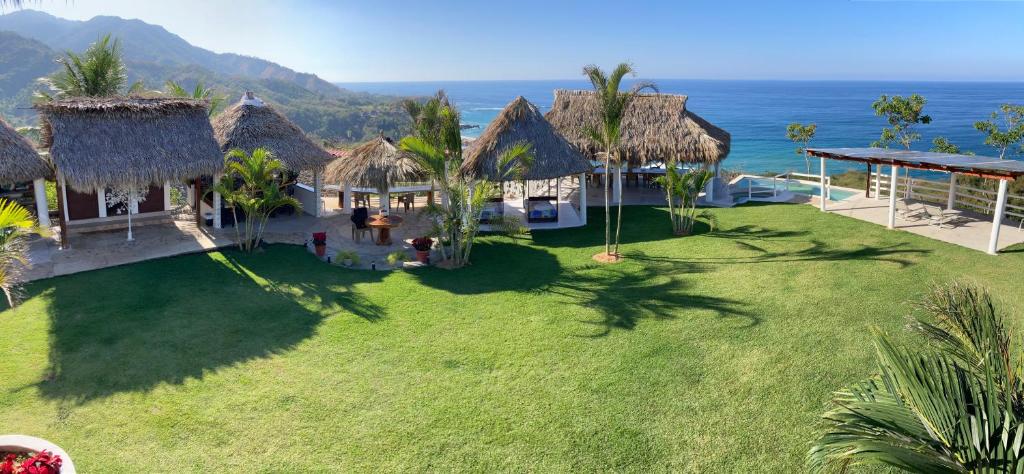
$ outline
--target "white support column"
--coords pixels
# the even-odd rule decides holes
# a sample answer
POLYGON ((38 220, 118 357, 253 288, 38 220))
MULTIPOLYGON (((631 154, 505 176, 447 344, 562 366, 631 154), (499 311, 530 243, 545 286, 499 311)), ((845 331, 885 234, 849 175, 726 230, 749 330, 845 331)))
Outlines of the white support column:
POLYGON ((322 179, 322 174, 318 170, 314 170, 314 189, 315 203, 316 207, 314 215, 319 218, 323 215, 322 209, 323 211, 322 190, 323 186, 322 179))
POLYGON ((171 194, 170 190, 171 188, 171 184, 169 181, 165 181, 163 187, 163 204, 164 202, 163 209, 166 211, 171 210, 171 194))
POLYGON ((345 182, 343 186, 343 195, 344 199, 342 208, 344 213, 348 214, 352 214, 352 205, 353 199, 352 188, 351 183, 345 182))
POLYGON ((379 193, 380 205, 380 209, 386 210, 390 214, 390 194, 388 190, 383 190, 385 191, 379 193))
POLYGON ((826 160, 823 156, 820 160, 820 194, 819 198, 821 211, 827 211, 827 204, 826 175, 826 160))
POLYGON ((956 198, 956 191, 957 187, 956 178, 956 173, 952 172, 950 173, 949 190, 946 208, 948 210, 953 210, 955 206, 956 198))
POLYGON ((34 196, 36 207, 38 225, 43 228, 49 228, 51 224, 49 217, 49 213, 44 179, 37 179, 33 181, 34 189, 34 196))
POLYGON ((612 179, 612 203, 618 204, 622 197, 622 166, 615 166, 614 175, 610 174, 606 171, 606 179, 612 179))
POLYGON ((59 176, 58 179, 60 183, 61 191, 61 196, 57 197, 62 200, 62 207, 64 211, 63 214, 64 222, 66 223, 70 221, 69 216, 67 196, 67 188, 66 182, 62 176, 59 176))
POLYGON ((897 196, 896 189, 899 173, 899 166, 892 166, 891 170, 891 174, 889 198, 889 209, 887 226, 890 230, 895 228, 896 209, 896 204, 895 206, 897 196))
POLYGON ((586 173, 581 173, 579 176, 580 210, 580 218, 585 226, 587 222, 587 194, 586 177, 586 173))
POLYGON ((988 249, 988 253, 992 255, 997 255, 999 234, 1003 216, 1006 209, 1007 196, 1008 180, 1000 178, 994 213, 990 241, 988 249))
POLYGON ((878 164, 876 171, 875 176, 874 192, 876 200, 881 200, 881 196, 880 192, 881 188, 882 165, 878 164))
POLYGON ((106 202, 105 197, 105 188, 97 188, 96 190, 98 210, 98 215, 100 218, 104 218, 108 217, 106 202))
MULTIPOLYGON (((212 194, 213 220, 213 227, 216 229, 222 229, 222 221, 221 196, 219 192, 214 191, 212 194)), ((213 178, 214 183, 219 182, 222 176, 219 172, 213 178)), ((237 223, 233 224, 237 226, 237 223)))

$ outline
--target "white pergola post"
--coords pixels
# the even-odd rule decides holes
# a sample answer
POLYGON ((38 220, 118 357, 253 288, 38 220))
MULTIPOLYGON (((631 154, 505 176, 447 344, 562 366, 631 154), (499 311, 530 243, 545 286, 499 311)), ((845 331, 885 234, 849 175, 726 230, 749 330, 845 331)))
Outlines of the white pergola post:
POLYGON ((881 188, 881 177, 883 168, 881 164, 878 164, 875 174, 874 192, 876 200, 881 200, 881 196, 880 192, 881 188))
POLYGON ((615 167, 614 178, 606 169, 606 179, 613 179, 612 184, 612 203, 618 204, 622 198, 622 169, 621 165, 616 165, 615 167))
POLYGON ((169 181, 165 181, 163 187, 163 209, 166 211, 171 209, 171 193, 170 191, 171 185, 169 181))
POLYGON ((105 197, 105 188, 96 188, 97 201, 98 211, 98 215, 100 218, 104 218, 108 217, 106 202, 105 197))
POLYGON ((891 171, 890 189, 889 198, 889 208, 887 228, 891 229, 895 229, 896 211, 896 205, 895 205, 897 196, 896 189, 899 173, 899 166, 892 166, 891 171))
POLYGON ((49 210, 46 196, 45 181, 44 179, 37 179, 33 181, 34 189, 34 194, 38 223, 41 228, 49 228, 51 225, 49 217, 49 210))
POLYGON ((826 179, 826 160, 823 156, 820 160, 820 211, 827 211, 827 207, 826 202, 827 202, 826 179))
POLYGON ((580 216, 583 224, 586 225, 587 221, 587 196, 586 177, 586 173, 581 173, 579 176, 580 210, 580 216))
POLYGON ((323 185, 322 180, 322 176, 319 170, 314 170, 314 185, 315 207, 314 216, 318 218, 322 216, 323 203, 322 200, 322 191, 323 185))
POLYGON ((61 175, 58 179, 60 184, 61 195, 57 197, 62 200, 63 213, 63 217, 65 224, 70 220, 69 217, 66 182, 65 180, 61 175))
MULTIPOLYGON (((212 194, 213 220, 213 227, 216 229, 222 229, 222 221, 221 217, 222 213, 221 206, 221 196, 219 192, 214 191, 212 194)), ((214 183, 220 182, 221 174, 219 173, 213 176, 214 183)), ((237 223, 233 224, 237 226, 237 223)))
POLYGON ((991 235, 988 249, 988 253, 993 255, 997 254, 999 234, 1003 216, 1006 210, 1008 179, 1000 179, 999 184, 994 213, 991 235))
POLYGON ((380 204, 379 209, 384 210, 390 213, 390 194, 388 190, 384 190, 379 193, 380 204))
POLYGON ((351 183, 345 182, 343 186, 343 204, 342 208, 344 213, 348 214, 352 214, 352 205, 353 199, 352 188, 351 183))
POLYGON ((946 206, 947 210, 953 210, 955 206, 956 198, 956 191, 957 187, 956 178, 956 173, 950 172, 949 191, 946 206))

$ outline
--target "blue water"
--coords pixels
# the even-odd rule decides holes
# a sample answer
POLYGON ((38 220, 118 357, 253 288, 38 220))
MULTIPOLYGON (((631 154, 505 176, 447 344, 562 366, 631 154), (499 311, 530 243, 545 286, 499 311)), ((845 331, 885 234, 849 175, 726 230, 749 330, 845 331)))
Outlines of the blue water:
MULTIPOLYGON (((812 145, 820 147, 865 146, 877 139, 885 122, 874 114, 870 104, 881 94, 900 95, 919 93, 929 101, 924 110, 933 118, 932 124, 919 127, 923 137, 913 148, 927 151, 934 136, 945 136, 963 149, 983 155, 993 155, 993 150, 983 144, 984 136, 973 128, 973 122, 985 119, 1003 103, 1024 103, 1024 83, 886 82, 856 81, 755 81, 655 80, 662 93, 688 94, 687 108, 732 133, 732 152, 723 164, 725 168, 751 173, 794 171, 807 171, 803 158, 795 154, 795 146, 785 138, 785 128, 790 122, 818 123, 818 134, 812 145)), ((589 89, 587 81, 557 81, 500 81, 343 83, 338 85, 352 90, 398 95, 429 95, 443 88, 461 109, 464 124, 478 124, 481 128, 464 130, 466 135, 477 136, 506 104, 521 94, 545 112, 552 106, 554 88, 589 89)), ((828 165, 829 174, 864 167, 831 160, 828 165)), ((817 164, 812 159, 811 172, 817 173, 817 164)))
MULTIPOLYGON (((753 185, 768 188, 773 187, 773 180, 762 178, 743 178, 735 183, 733 187, 735 195, 739 197, 746 197, 746 185, 749 180, 753 185)), ((821 185, 790 181, 788 188, 791 193, 813 196, 821 196, 821 185)), ((840 201, 861 193, 846 190, 833 187, 829 194, 829 201, 840 201)), ((775 184, 781 189, 787 189, 786 183, 780 180, 775 184)))

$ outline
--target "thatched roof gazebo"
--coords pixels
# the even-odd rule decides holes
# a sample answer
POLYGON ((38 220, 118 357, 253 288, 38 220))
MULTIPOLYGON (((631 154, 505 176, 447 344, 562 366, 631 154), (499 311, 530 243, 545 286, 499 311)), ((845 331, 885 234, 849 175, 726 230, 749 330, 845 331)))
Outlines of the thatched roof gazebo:
POLYGON ((21 135, 0 117, 0 183, 8 184, 28 182, 43 178, 49 177, 52 173, 51 169, 29 140, 21 135))
POLYGON ((380 134, 378 137, 363 143, 327 165, 324 177, 328 183, 339 183, 345 186, 342 197, 344 211, 350 211, 351 200, 350 196, 354 187, 356 192, 373 192, 381 195, 381 206, 386 209, 389 205, 389 192, 398 189, 405 191, 431 191, 431 185, 420 186, 413 183, 419 183, 426 178, 426 174, 410 154, 398 148, 390 138, 380 134))
POLYGON ((497 215, 522 214, 524 223, 544 226, 553 224, 560 227, 583 225, 586 221, 585 173, 592 171, 592 166, 585 156, 550 124, 535 106, 521 96, 510 102, 488 126, 481 136, 473 142, 467 151, 461 171, 469 176, 497 181, 509 181, 508 170, 498 170, 499 157, 507 150, 520 143, 529 143, 532 147, 533 161, 518 178, 523 181, 518 189, 503 185, 503 198, 494 200, 485 211, 484 222, 497 215))
POLYGON ((301 129, 272 107, 250 93, 246 93, 242 100, 213 118, 212 123, 216 140, 224 153, 237 148, 249 153, 258 148, 264 148, 272 152, 277 159, 281 161, 286 168, 296 173, 308 170, 322 170, 333 158, 326 150, 309 139, 301 129))
POLYGON ((213 131, 208 119, 208 103, 202 100, 175 98, 110 97, 106 98, 77 98, 47 102, 36 106, 42 118, 42 145, 48 149, 57 179, 62 230, 70 223, 83 227, 108 226, 116 217, 107 215, 109 208, 103 203, 107 188, 132 187, 149 187, 149 192, 138 204, 138 212, 154 218, 166 218, 170 209, 169 184, 216 173, 223 169, 223 156, 213 137, 213 131))
MULTIPOLYGON (((687 96, 667 94, 640 94, 625 111, 619 156, 631 163, 645 163, 665 160, 671 158, 689 162, 715 164, 726 158, 730 150, 731 134, 686 109, 687 96)), ((585 132, 588 127, 599 128, 598 98, 593 91, 568 90, 556 90, 553 106, 545 117, 562 135, 594 159, 600 151, 585 132)))

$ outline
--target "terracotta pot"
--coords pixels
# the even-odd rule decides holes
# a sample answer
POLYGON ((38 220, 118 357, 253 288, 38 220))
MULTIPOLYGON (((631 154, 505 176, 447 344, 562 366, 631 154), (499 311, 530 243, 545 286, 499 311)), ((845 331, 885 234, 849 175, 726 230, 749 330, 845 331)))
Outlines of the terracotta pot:
POLYGON ((416 250, 416 257, 418 261, 422 263, 427 264, 429 263, 429 257, 430 253, 428 249, 427 251, 416 250))
POLYGON ((17 452, 38 452, 44 450, 48 451, 61 457, 62 463, 60 470, 60 474, 76 474, 76 469, 69 455, 57 445, 42 439, 34 437, 22 435, 2 435, 0 438, 0 451, 17 452))
POLYGON ((316 256, 321 257, 325 256, 326 250, 326 244, 315 244, 315 252, 316 256))

